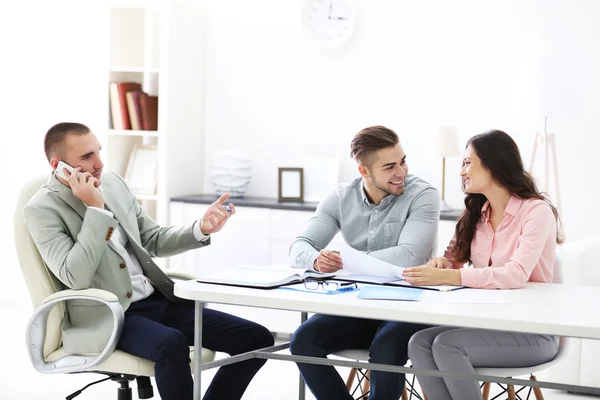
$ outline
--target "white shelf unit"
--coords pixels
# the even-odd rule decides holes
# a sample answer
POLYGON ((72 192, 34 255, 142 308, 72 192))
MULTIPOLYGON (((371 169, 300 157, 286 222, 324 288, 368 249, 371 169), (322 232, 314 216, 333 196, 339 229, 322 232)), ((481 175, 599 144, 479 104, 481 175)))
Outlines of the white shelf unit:
POLYGON ((201 5, 189 0, 120 1, 114 0, 107 3, 109 19, 109 41, 107 73, 107 121, 103 153, 106 167, 124 177, 132 150, 135 145, 154 145, 158 151, 157 193, 150 195, 138 195, 140 201, 160 225, 169 225, 169 198, 176 196, 197 193, 202 190, 202 178, 203 110, 205 32, 204 15, 201 5), (158 96, 158 130, 154 131, 113 129, 111 125, 109 95, 109 82, 139 82, 146 93, 158 96))
POLYGON ((109 129, 108 134, 112 136, 132 136, 153 137, 158 137, 158 131, 138 130, 125 130, 109 129))

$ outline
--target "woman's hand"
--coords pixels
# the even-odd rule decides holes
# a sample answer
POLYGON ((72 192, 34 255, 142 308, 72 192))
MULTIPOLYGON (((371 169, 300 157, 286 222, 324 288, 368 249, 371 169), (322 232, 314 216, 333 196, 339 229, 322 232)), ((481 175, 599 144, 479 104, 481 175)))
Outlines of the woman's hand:
POLYGON ((460 271, 453 269, 444 269, 428 266, 428 264, 420 266, 405 269, 403 272, 403 276, 405 281, 413 285, 425 286, 452 285, 458 286, 461 284, 460 271))
POLYGON ((446 257, 439 257, 431 259, 427 264, 426 262, 425 266, 440 269, 453 269, 454 267, 446 257))

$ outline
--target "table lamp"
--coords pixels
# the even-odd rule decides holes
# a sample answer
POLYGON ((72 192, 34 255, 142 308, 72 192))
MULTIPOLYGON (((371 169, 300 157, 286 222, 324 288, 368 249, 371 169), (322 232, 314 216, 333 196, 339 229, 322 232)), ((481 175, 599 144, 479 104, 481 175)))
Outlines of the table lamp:
POLYGON ((442 158, 442 184, 441 188, 442 210, 448 210, 452 209, 448 205, 445 198, 445 180, 446 158, 451 157, 457 157, 461 155, 458 143, 458 136, 455 128, 451 126, 440 126, 437 131, 436 141, 434 148, 434 155, 437 157, 442 158))

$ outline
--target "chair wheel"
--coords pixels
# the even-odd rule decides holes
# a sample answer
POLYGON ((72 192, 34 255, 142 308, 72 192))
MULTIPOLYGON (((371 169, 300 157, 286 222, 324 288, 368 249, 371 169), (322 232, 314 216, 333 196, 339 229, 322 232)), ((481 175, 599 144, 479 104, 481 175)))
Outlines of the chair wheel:
POLYGON ((131 388, 119 388, 118 391, 118 395, 117 399, 120 400, 132 400, 132 392, 131 388))
POLYGON ((153 398, 154 393, 153 392, 153 387, 151 386, 149 387, 144 387, 142 388, 138 387, 138 395, 139 399, 148 399, 153 398))

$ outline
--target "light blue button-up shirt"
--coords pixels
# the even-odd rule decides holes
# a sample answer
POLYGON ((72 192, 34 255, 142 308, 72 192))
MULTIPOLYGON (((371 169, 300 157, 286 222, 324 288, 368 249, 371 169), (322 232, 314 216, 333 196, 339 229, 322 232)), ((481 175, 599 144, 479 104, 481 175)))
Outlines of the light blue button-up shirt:
POLYGON ((341 184, 338 188, 319 204, 315 213, 300 236, 291 244, 288 261, 291 265, 298 268, 313 269, 314 263, 321 249, 325 248, 340 230, 346 244, 357 250, 365 252, 376 258, 401 267, 409 267, 423 264, 433 257, 437 246, 437 233, 441 203, 439 192, 432 185, 414 175, 408 175, 405 180, 405 191, 401 196, 388 195, 377 205, 370 203, 364 190, 362 176, 347 184, 341 184))

